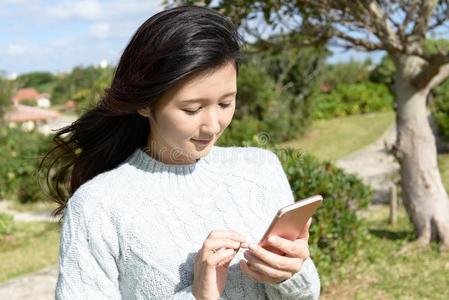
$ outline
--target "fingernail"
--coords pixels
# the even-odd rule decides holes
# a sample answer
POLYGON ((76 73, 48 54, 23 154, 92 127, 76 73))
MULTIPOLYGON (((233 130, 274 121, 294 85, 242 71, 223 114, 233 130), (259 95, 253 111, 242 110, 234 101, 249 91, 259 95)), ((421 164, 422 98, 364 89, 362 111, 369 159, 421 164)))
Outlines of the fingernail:
POLYGON ((251 244, 250 243, 249 248, 251 251, 256 251, 258 247, 256 244, 251 244))
POLYGON ((274 243, 277 242, 277 238, 274 236, 270 236, 268 240, 270 243, 274 243))

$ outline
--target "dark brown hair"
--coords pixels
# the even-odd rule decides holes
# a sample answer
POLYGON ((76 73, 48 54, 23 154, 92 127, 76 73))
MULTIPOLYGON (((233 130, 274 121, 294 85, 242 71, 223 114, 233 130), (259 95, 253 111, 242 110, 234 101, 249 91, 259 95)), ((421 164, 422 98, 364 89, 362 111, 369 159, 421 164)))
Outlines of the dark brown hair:
POLYGON ((55 145, 42 159, 38 170, 47 169, 45 177, 50 196, 59 205, 53 212, 53 216, 62 215, 68 199, 82 184, 101 173, 112 169, 120 164, 138 147, 145 147, 150 130, 148 120, 137 113, 138 109, 150 106, 156 102, 159 97, 171 87, 192 75, 215 69, 228 62, 235 62, 237 73, 240 60, 240 50, 243 40, 234 25, 224 16, 210 8, 194 6, 182 6, 165 10, 154 15, 142 24, 130 40, 121 57, 117 66, 110 86, 96 105, 86 111, 72 124, 58 130, 53 138, 55 145))

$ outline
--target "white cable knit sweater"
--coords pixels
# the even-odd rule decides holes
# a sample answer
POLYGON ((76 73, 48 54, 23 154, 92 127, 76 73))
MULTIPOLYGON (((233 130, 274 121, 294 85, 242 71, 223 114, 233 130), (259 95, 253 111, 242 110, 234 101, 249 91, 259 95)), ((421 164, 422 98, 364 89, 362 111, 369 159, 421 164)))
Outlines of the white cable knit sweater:
MULTIPOLYGON (((214 145, 208 154, 193 164, 183 165, 166 164, 154 159, 139 148, 122 163, 112 170, 99 174, 79 187, 68 201, 63 222, 59 255, 59 274, 56 289, 56 299, 195 299, 192 293, 194 259, 211 229, 231 229, 240 232, 250 242, 258 242, 278 209, 294 201, 289 183, 278 158, 272 151, 254 147, 221 147, 214 145)), ((320 280, 314 264, 310 258, 306 260, 301 270, 288 280, 278 284, 255 283, 241 272, 238 262, 243 258, 243 248, 230 263, 226 287, 221 299, 318 299, 320 291, 320 280)))

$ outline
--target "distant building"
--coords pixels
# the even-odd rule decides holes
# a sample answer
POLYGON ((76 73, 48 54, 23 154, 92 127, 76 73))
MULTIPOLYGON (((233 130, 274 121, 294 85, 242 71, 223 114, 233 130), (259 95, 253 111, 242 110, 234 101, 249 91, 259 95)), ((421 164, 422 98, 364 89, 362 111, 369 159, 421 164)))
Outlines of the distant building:
POLYGON ((59 112, 47 109, 44 109, 27 105, 15 104, 14 106, 14 110, 6 112, 4 116, 5 121, 9 124, 10 127, 15 127, 19 125, 26 131, 30 131, 35 129, 39 130, 47 127, 47 124, 51 121, 59 119, 62 116, 59 112))
POLYGON ((65 104, 65 108, 68 109, 72 109, 72 110, 76 108, 77 104, 74 100, 68 100, 65 104))
POLYGON ((49 108, 51 105, 50 99, 50 95, 47 93, 39 93, 36 89, 32 88, 21 88, 23 89, 18 89, 14 96, 11 99, 13 104, 16 105, 25 100, 35 100, 38 107, 45 108, 49 108))
POLYGON ((44 93, 42 94, 41 94, 36 98, 37 104, 38 107, 45 108, 49 108, 51 105, 50 99, 50 95, 48 93, 44 93))

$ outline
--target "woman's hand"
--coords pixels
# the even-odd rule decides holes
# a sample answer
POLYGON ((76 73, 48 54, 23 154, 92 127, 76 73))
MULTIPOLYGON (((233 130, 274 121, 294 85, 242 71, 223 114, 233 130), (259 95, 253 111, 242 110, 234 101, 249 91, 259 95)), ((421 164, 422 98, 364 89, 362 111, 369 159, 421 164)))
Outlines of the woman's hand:
POLYGON ((215 230, 210 232, 202 247, 198 252, 195 259, 194 272, 194 279, 192 292, 196 299, 219 299, 224 290, 227 279, 228 266, 240 247, 248 247, 247 243, 245 238, 237 232, 230 230, 215 230))
POLYGON ((308 246, 309 230, 311 222, 311 219, 309 219, 303 231, 294 242, 277 236, 271 241, 272 236, 269 240, 270 245, 282 250, 286 255, 282 256, 267 250, 256 244, 254 250, 253 250, 250 244, 250 250, 243 253, 247 261, 243 260, 239 261, 241 270, 251 279, 256 282, 263 283, 278 283, 288 279, 301 270, 304 262, 310 255, 308 246))

